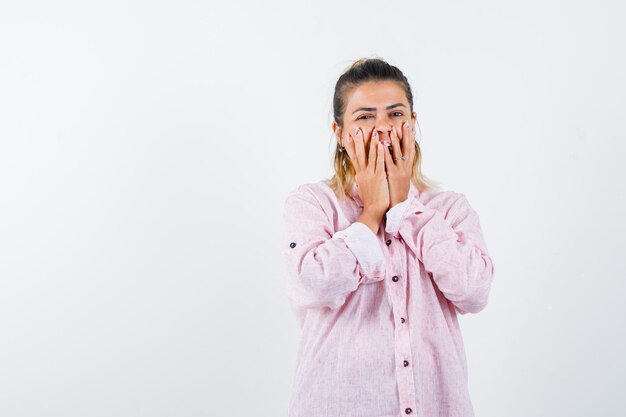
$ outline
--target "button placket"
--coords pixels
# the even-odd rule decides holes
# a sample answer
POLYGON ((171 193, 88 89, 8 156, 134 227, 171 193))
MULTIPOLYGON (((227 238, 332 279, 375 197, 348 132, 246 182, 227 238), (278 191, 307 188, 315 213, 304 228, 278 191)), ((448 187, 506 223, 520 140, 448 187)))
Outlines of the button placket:
MULTIPOLYGON (((401 326, 396 326, 394 331, 395 347, 395 352, 397 363, 396 373, 398 386, 400 404, 405 406, 404 410, 406 414, 412 413, 413 409, 416 405, 416 399, 415 384, 413 372, 413 367, 409 361, 411 357, 411 346, 409 326, 403 325, 401 326)), ((390 255, 391 265, 398 265, 400 270, 391 271, 392 276, 390 281, 386 283, 392 302, 392 309, 394 317, 400 316, 401 323, 405 323, 407 302, 406 295, 407 286, 406 277, 406 273, 400 265, 404 265, 403 261, 396 258, 403 256, 398 251, 394 251, 392 245, 390 248, 390 255)))

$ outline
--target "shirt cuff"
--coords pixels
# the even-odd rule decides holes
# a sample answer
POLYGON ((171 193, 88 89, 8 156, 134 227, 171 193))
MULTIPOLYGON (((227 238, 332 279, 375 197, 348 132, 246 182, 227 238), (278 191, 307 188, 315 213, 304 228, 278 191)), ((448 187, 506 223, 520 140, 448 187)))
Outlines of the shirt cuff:
POLYGON ((353 253, 362 267, 366 270, 374 267, 385 259, 379 241, 377 237, 368 226, 360 222, 355 222, 343 230, 346 244, 353 253))
POLYGON ((410 197, 402 202, 395 205, 388 210, 386 214, 386 220, 385 231, 392 236, 397 237, 401 221, 412 211, 417 212, 422 212, 427 210, 426 206, 416 198, 411 199, 410 197))

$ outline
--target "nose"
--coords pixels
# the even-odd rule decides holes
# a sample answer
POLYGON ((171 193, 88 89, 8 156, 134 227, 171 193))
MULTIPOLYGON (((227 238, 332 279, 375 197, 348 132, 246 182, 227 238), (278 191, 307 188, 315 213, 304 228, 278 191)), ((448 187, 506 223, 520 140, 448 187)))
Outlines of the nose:
POLYGON ((392 127, 390 124, 386 123, 383 122, 376 125, 375 124, 374 130, 377 131, 378 135, 379 135, 379 139, 381 142, 390 141, 391 131, 392 127))

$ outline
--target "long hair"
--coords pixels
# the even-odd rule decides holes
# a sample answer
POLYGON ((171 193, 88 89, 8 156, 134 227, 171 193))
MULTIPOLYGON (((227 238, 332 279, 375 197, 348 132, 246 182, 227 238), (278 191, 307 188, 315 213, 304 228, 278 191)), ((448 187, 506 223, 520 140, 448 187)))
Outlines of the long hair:
MULTIPOLYGON (((343 129, 343 118, 346 108, 346 99, 347 93, 364 83, 370 81, 385 81, 389 80, 397 82, 404 90, 410 106, 411 116, 413 112, 413 94, 407 79, 398 68, 378 58, 361 58, 351 64, 339 78, 335 85, 333 101, 333 117, 338 126, 343 129)), ((346 152, 341 150, 341 144, 337 142, 333 160, 334 174, 330 179, 329 184, 341 202, 347 197, 353 198, 351 194, 356 181, 355 176, 356 172, 346 152)), ((440 187, 439 183, 425 176, 421 171, 421 152, 418 142, 414 140, 415 148, 415 156, 413 164, 411 182, 421 191, 436 189, 440 187)))

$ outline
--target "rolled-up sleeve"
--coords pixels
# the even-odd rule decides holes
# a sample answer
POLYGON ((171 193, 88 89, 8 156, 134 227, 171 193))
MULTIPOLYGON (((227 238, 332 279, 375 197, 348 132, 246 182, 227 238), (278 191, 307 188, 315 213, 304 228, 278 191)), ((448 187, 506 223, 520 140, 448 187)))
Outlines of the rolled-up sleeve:
POLYGON ((357 289, 359 285, 382 281, 385 277, 386 263, 379 240, 368 226, 360 222, 355 222, 342 230, 335 231, 331 220, 314 194, 305 184, 290 192, 285 201, 284 210, 285 233, 282 242, 282 254, 285 262, 287 275, 285 285, 286 294, 294 305, 304 308, 319 307, 338 308, 344 303, 349 294, 357 289))
POLYGON ((395 205, 388 210, 386 214, 386 230, 389 234, 389 230, 398 230, 401 220, 406 216, 406 212, 409 207, 409 197, 407 199, 395 205))

